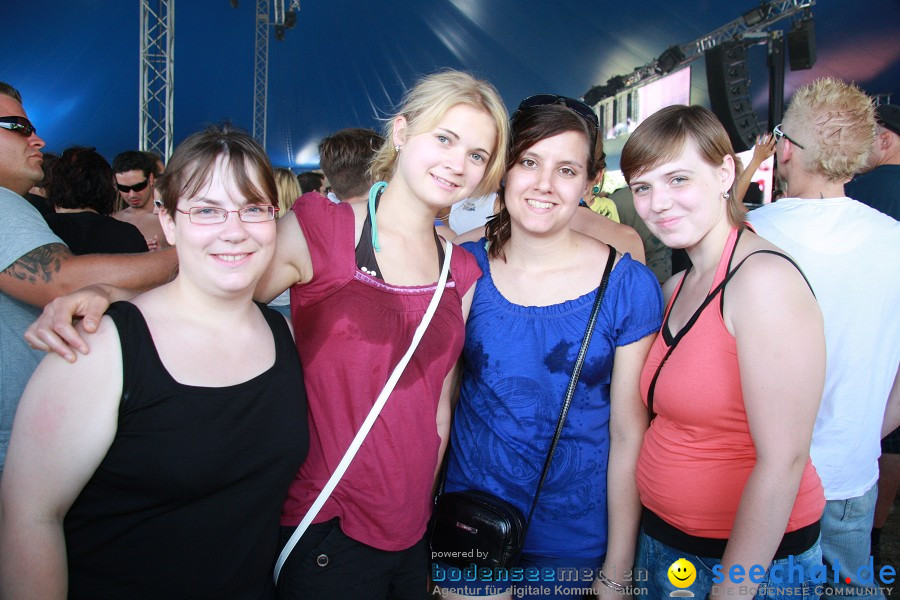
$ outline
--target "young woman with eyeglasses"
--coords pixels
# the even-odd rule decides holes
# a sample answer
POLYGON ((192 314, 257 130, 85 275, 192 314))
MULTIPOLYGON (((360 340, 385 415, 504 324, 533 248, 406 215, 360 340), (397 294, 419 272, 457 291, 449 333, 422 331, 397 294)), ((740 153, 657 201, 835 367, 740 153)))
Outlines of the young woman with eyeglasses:
MULTIPOLYGON (((494 87, 462 72, 446 71, 426 77, 409 90, 394 117, 385 124, 385 145, 376 155, 371 170, 374 180, 385 180, 371 190, 369 203, 335 204, 324 198, 294 203, 294 218, 279 219, 276 254, 254 297, 267 302, 289 287, 297 349, 303 365, 310 410, 310 454, 290 488, 282 516, 283 541, 287 540, 331 475, 408 345, 435 291, 443 256, 443 244, 434 231, 435 215, 460 200, 496 190, 503 172, 508 134, 507 112, 494 87)), ((449 279, 434 318, 370 433, 337 488, 285 562, 279 581, 279 597, 308 599, 421 599, 426 587, 428 555, 425 532, 431 509, 434 478, 449 435, 451 394, 474 282, 481 273, 473 257, 464 251, 452 252, 449 279)), ((64 313, 71 315, 71 307, 99 301, 81 299, 65 303, 64 313)), ((29 339, 48 348, 41 339, 50 332, 45 330, 29 339)))
MULTIPOLYGON (((460 401, 455 411, 445 491, 482 490, 514 503, 527 517, 608 257, 614 252, 615 262, 571 407, 526 537, 522 567, 552 568, 554 576, 537 584, 486 581, 464 584, 470 589, 480 587, 479 596, 507 588, 501 597, 568 598, 595 583, 598 595, 621 597, 611 582, 629 584, 640 510, 633 473, 647 419, 637 388, 640 369, 662 317, 659 284, 647 268, 608 245, 571 229, 573 217, 596 175, 602 148, 592 110, 576 100, 545 94, 524 100, 512 119, 512 141, 498 215, 489 222, 486 239, 462 245, 476 255, 481 271, 466 329, 460 401), (575 581, 556 578, 557 569, 580 569, 575 581), (607 579, 593 582, 601 567, 607 579)), ((451 598, 460 590, 447 581, 443 590, 451 598)))
POLYGON ((0 493, 0 596, 12 598, 265 598, 274 595, 270 569, 278 548, 278 527, 282 500, 308 448, 307 411, 302 374, 287 321, 251 298, 275 251, 275 181, 264 150, 245 133, 215 128, 191 136, 175 151, 163 181, 160 220, 166 238, 178 249, 179 273, 173 281, 128 301, 113 303, 89 339, 92 352, 73 365, 52 353, 39 365, 20 402, 0 493))

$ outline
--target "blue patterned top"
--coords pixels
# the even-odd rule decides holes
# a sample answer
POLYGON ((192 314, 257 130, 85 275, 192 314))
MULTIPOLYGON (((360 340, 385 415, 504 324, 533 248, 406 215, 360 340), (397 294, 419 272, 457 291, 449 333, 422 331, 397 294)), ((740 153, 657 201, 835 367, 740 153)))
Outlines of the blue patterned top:
MULTIPOLYGON (((494 286, 483 240, 462 246, 474 254, 484 274, 479 279, 467 323, 461 396, 455 412, 445 490, 478 489, 493 493, 518 506, 527 517, 597 290, 560 304, 539 307, 515 305, 504 298, 494 286)), ((558 557, 595 557, 605 554, 607 538, 606 474, 609 449, 610 385, 615 347, 627 345, 659 330, 662 316, 662 295, 653 272, 626 254, 614 267, 567 420, 526 539, 525 553, 558 557)))

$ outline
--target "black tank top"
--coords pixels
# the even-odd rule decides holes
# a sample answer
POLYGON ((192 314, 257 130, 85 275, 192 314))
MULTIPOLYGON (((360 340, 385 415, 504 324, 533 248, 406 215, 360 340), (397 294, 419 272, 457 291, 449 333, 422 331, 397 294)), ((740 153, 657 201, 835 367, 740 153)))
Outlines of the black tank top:
POLYGON ((161 363, 142 313, 131 303, 116 302, 107 311, 118 329, 123 356, 123 387, 117 432, 109 451, 69 511, 64 523, 69 566, 69 598, 168 598, 273 598, 272 571, 277 554, 280 513, 287 489, 308 450, 306 397, 299 360, 286 322, 281 315, 259 304, 275 340, 276 358, 271 368, 243 383, 216 389, 177 383, 161 363))

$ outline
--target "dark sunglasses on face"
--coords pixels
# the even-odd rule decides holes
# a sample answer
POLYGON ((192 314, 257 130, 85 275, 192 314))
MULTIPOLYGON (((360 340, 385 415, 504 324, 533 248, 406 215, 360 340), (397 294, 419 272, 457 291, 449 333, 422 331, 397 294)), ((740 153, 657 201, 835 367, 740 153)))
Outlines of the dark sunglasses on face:
POLYGON ((133 190, 133 191, 138 192, 144 190, 147 186, 149 182, 149 177, 142 182, 132 185, 125 185, 117 183, 117 189, 123 193, 128 193, 133 190))
POLYGON ((24 137, 29 137, 36 133, 36 129, 27 118, 16 116, 5 116, 0 118, 0 128, 6 129, 18 133, 24 137))
POLYGON ((582 117, 595 128, 599 129, 599 121, 597 116, 591 108, 584 103, 575 99, 553 94, 538 94, 527 98, 522 101, 517 108, 516 113, 523 110, 542 106, 558 104, 565 106, 582 117))

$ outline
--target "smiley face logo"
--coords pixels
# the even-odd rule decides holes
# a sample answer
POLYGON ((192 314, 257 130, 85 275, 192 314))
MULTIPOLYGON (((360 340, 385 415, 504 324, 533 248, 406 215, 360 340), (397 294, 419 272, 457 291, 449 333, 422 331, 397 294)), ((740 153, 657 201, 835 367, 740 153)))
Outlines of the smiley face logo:
POLYGON ((671 564, 667 573, 669 581, 677 588, 686 588, 693 584, 696 578, 696 570, 693 564, 684 558, 680 558, 671 564))

